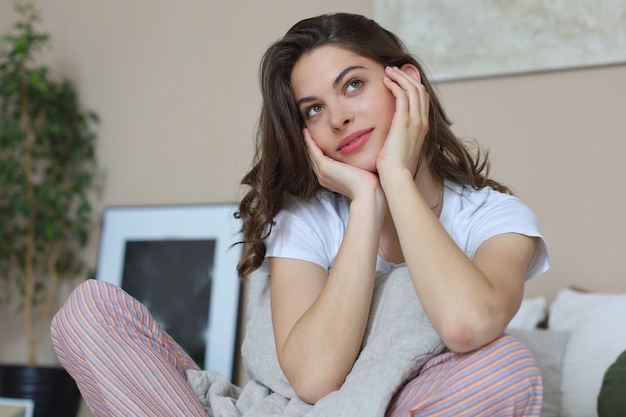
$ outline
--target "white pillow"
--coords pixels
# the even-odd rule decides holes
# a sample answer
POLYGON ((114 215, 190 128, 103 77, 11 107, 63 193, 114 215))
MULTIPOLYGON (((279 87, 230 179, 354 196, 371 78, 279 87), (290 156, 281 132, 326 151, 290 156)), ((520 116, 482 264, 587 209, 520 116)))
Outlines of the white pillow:
POLYGON ((601 386, 604 373, 622 351, 626 350, 626 294, 588 293, 565 289, 559 291, 550 307, 548 319, 548 330, 570 331, 564 354, 562 377, 562 412, 564 417, 584 417, 597 416, 597 399, 601 386))
POLYGON ((537 328, 538 324, 544 320, 546 316, 546 297, 538 296, 536 297, 524 298, 518 311, 509 324, 508 328, 528 330, 533 330, 537 328))

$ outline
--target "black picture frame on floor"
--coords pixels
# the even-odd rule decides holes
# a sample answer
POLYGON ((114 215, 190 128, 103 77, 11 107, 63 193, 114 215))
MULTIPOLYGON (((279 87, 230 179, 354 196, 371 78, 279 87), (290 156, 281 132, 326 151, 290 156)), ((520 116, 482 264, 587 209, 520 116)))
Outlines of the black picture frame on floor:
POLYGON ((96 278, 119 286, 145 305, 156 320, 183 348, 201 368, 216 371, 232 379, 234 374, 241 283, 237 275, 236 266, 241 255, 241 245, 233 245, 240 240, 240 223, 234 215, 237 208, 236 204, 222 204, 155 206, 106 206, 103 213, 96 278))

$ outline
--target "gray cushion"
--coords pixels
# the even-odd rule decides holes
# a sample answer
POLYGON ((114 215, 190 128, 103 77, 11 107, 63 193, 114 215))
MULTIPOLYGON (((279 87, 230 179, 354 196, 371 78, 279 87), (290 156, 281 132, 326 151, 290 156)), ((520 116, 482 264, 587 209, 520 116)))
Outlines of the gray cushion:
POLYGON ((544 393, 541 417, 559 417, 561 410, 561 373, 564 353, 569 332, 564 331, 536 330, 528 330, 509 328, 506 332, 519 339, 531 352, 535 358, 541 371, 544 387, 544 393))

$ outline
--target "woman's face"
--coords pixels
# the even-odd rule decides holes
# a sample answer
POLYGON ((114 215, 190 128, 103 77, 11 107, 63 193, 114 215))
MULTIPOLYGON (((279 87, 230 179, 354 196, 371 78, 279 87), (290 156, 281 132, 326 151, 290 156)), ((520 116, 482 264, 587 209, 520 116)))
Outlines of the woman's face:
POLYGON ((340 47, 331 45, 327 45, 315 49, 298 60, 291 74, 291 83, 296 102, 305 123, 314 141, 328 157, 372 172, 376 172, 376 159, 386 139, 395 111, 395 98, 383 83, 384 67, 377 62, 340 47))

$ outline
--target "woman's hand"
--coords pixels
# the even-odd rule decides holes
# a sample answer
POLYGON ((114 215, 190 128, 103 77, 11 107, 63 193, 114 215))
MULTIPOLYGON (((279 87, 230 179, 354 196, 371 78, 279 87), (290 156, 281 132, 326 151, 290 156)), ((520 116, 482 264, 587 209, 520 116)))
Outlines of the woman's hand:
POLYGON ((428 129, 430 97, 421 81, 419 71, 413 65, 406 65, 401 69, 394 67, 385 68, 386 77, 382 81, 396 98, 396 110, 387 139, 377 159, 377 168, 379 175, 384 175, 387 170, 399 168, 406 169, 414 175, 417 163, 428 129))
POLYGON ((335 160, 325 155, 321 149, 316 144, 310 134, 309 130, 305 128, 303 131, 305 142, 308 148, 311 158, 314 170, 319 182, 323 187, 346 196, 354 200, 360 192, 367 190, 371 191, 374 190, 384 198, 380 187, 380 183, 376 175, 360 168, 341 162, 335 160))

